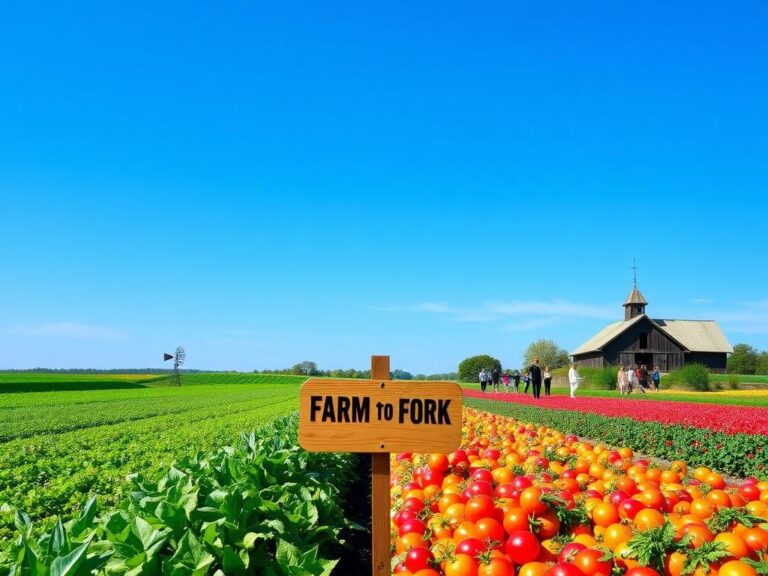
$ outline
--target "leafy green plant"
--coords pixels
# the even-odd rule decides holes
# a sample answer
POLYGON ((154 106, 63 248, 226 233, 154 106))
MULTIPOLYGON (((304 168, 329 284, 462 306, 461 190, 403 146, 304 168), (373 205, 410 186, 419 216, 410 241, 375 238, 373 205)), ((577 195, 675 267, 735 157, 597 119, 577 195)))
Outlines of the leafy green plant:
POLYGON ((119 503, 119 509, 97 518, 94 498, 75 518, 64 524, 57 522, 50 532, 36 538, 33 522, 23 513, 16 513, 16 536, 11 546, 0 557, 0 575, 23 576, 75 575, 97 573, 120 575, 157 574, 178 575, 220 573, 239 575, 258 573, 275 576, 301 574, 329 574, 337 562, 327 556, 339 553, 339 535, 343 527, 359 528, 346 521, 341 506, 343 499, 342 488, 352 480, 354 457, 350 454, 308 453, 297 446, 297 416, 283 417, 251 434, 243 435, 237 445, 182 458, 155 482, 138 475, 130 476, 130 495, 119 503))
POLYGON ((671 370, 665 379, 667 384, 671 387, 676 387, 699 391, 712 391, 709 371, 705 365, 693 363, 671 370))

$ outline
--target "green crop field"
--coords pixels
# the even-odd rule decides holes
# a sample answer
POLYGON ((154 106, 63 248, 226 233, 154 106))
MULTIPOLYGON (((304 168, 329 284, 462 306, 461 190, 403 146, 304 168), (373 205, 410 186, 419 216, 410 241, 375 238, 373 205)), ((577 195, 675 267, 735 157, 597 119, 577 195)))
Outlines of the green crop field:
POLYGON ((35 520, 43 520, 41 527, 50 526, 56 517, 70 518, 92 495, 97 495, 100 504, 109 506, 123 496, 127 474, 139 473, 151 480, 165 473, 174 460, 236 441, 240 432, 249 431, 279 416, 296 410, 299 387, 304 377, 239 374, 184 374, 182 387, 157 386, 159 382, 143 375, 39 375, 0 374, 0 390, 6 384, 36 386, 44 382, 55 387, 57 383, 127 381, 139 385, 134 388, 32 392, 0 393, 0 541, 13 533, 14 509, 22 509, 35 520))

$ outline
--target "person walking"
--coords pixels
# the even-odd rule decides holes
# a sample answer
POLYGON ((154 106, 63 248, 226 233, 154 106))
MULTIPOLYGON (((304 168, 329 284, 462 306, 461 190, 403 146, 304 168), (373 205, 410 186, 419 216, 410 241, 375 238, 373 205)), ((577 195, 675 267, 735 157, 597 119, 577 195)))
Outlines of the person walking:
POLYGON ((618 388, 621 395, 629 394, 629 387, 627 373, 623 366, 620 366, 618 372, 617 376, 618 388))
POLYGON ((637 365, 633 366, 635 367, 630 366, 627 372, 630 385, 630 390, 637 389, 644 394, 646 393, 645 389, 641 386, 639 381, 638 374, 639 369, 637 365))
POLYGON ((480 373, 479 374, 479 378, 481 390, 484 394, 485 393, 487 384, 487 374, 485 370, 486 369, 481 369, 480 373))
POLYGON ((575 392, 579 385, 581 379, 578 373, 577 366, 578 366, 576 362, 573 362, 568 374, 568 378, 570 387, 570 398, 575 398, 575 392))
POLYGON ((524 394, 527 394, 529 386, 530 386, 530 375, 528 371, 526 371, 523 375, 523 380, 525 383, 524 394))
POLYGON ((552 375, 549 370, 548 366, 545 366, 543 376, 544 389, 545 393, 545 397, 549 397, 551 394, 551 387, 552 375))
POLYGON ((529 370, 532 387, 533 395, 534 398, 538 398, 540 397, 542 381, 542 373, 541 369, 539 365, 539 359, 537 356, 534 361, 533 365, 530 366, 529 370))
POLYGON ((509 374, 506 370, 502 376, 502 382, 505 388, 505 392, 507 393, 509 392, 509 388, 510 378, 509 374))
POLYGON ((496 367, 494 367, 491 373, 491 380, 493 385, 493 389, 494 393, 499 393, 500 374, 500 370, 496 367))
POLYGON ((519 386, 521 377, 520 373, 517 369, 513 372, 512 379, 513 383, 514 393, 517 394, 519 393, 519 386))
POLYGON ((653 383, 655 391, 659 392, 660 382, 660 377, 659 368, 658 366, 654 366, 654 370, 651 374, 651 379, 653 383))

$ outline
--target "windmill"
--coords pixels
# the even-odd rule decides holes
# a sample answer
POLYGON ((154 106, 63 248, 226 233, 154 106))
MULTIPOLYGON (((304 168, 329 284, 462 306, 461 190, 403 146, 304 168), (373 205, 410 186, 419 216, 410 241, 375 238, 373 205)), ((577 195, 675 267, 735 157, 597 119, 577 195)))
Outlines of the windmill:
POLYGON ((173 359, 174 363, 173 371, 170 376, 170 385, 180 386, 181 382, 179 370, 179 367, 184 364, 186 356, 185 350, 182 346, 178 346, 175 352, 175 355, 164 353, 164 362, 173 359))

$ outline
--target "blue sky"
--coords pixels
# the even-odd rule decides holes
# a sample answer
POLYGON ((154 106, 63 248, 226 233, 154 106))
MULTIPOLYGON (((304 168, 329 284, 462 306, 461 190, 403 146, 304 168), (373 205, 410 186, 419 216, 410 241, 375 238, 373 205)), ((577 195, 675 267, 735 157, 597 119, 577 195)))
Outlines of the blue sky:
POLYGON ((368 366, 370 354, 391 354, 393 367, 427 373, 453 370, 466 356, 487 352, 516 367, 530 341, 549 337, 571 351, 609 321, 621 319, 623 302, 632 286, 632 256, 638 257, 638 281, 653 317, 718 319, 729 341, 768 349, 768 275, 764 233, 768 182, 768 7, 763 2, 417 3, 218 2, 34 3, 13 1, 3 4, 0 32, 0 367, 159 367, 162 353, 184 344, 190 368, 246 370, 285 367, 309 358, 323 368, 368 366))

